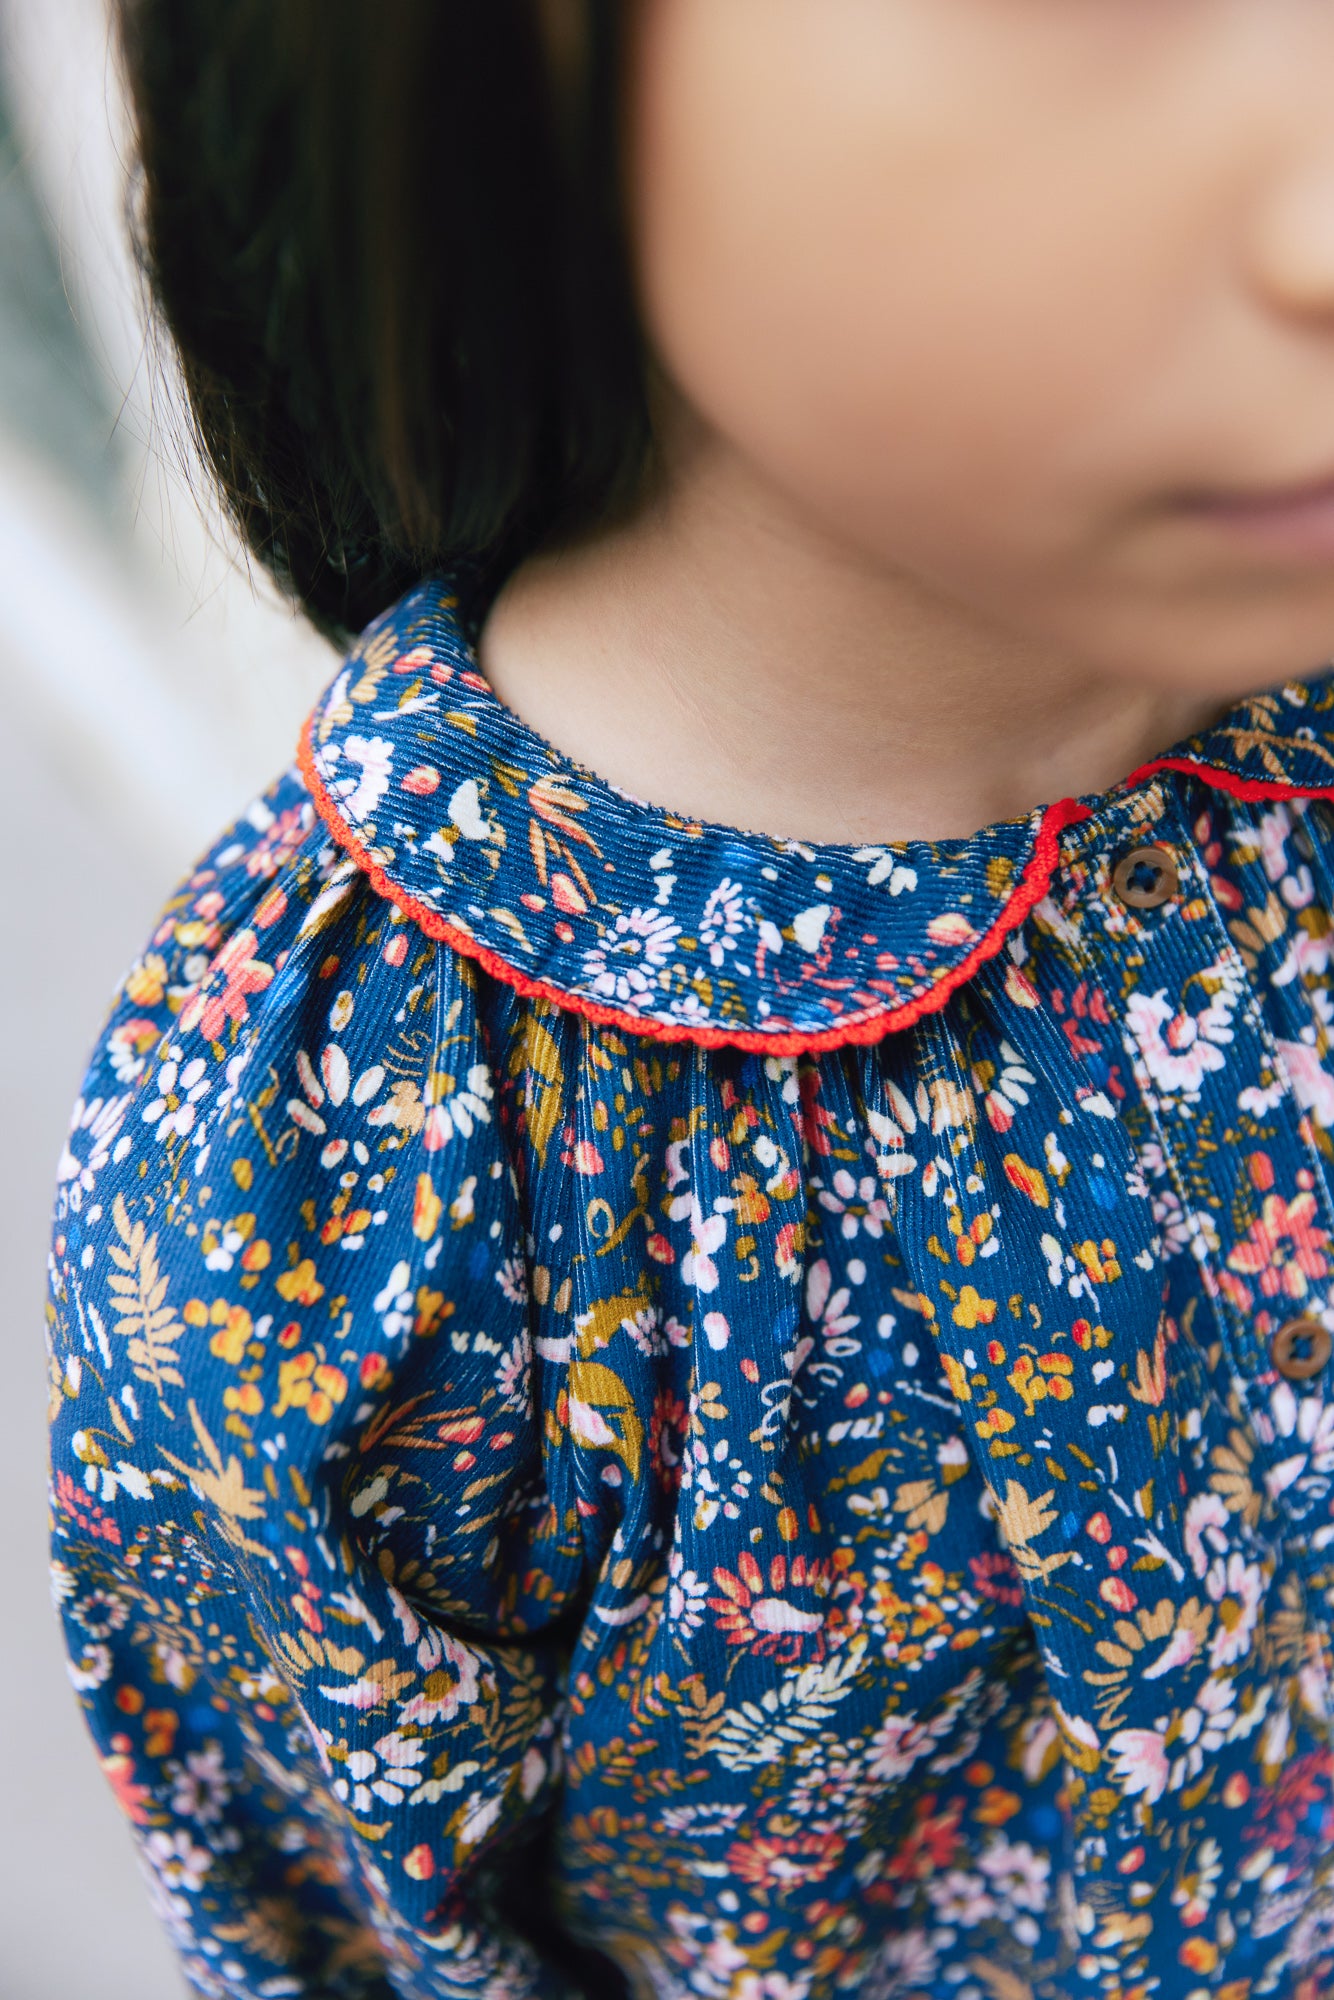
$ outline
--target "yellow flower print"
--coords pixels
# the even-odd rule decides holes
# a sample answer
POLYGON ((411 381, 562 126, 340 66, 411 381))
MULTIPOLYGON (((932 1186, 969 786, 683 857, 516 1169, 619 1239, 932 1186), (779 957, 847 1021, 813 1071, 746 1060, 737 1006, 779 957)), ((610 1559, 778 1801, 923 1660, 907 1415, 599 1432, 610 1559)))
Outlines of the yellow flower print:
POLYGON ((413 1232, 419 1241, 429 1243, 438 1228, 444 1206, 434 1187, 429 1175, 423 1173, 417 1177, 413 1211, 413 1232))
POLYGON ((1069 1550, 1040 1555, 1030 1545, 1057 1520, 1057 1510, 1051 1506, 1054 1488, 1035 1498, 1017 1481, 1012 1478, 1007 1481, 1006 1497, 996 1500, 996 1518, 1007 1546, 1022 1576, 1031 1581, 1043 1580, 1056 1569, 1073 1560, 1074 1552, 1069 1550))
POLYGON ((1027 1413, 1033 1415, 1036 1402, 1048 1397, 1060 1401, 1069 1400, 1073 1392, 1069 1378, 1073 1371, 1073 1364, 1069 1356, 1057 1353, 1048 1353, 1037 1357, 1036 1364, 1031 1354, 1020 1354, 1007 1379, 1024 1401, 1027 1413))
POLYGON ((1177 1669, 1201 1654, 1213 1614, 1213 1606, 1193 1595, 1182 1604, 1164 1596, 1151 1608, 1139 1607, 1133 1617, 1118 1617, 1113 1624, 1115 1639, 1100 1639, 1094 1648, 1109 1671, 1084 1670, 1083 1679, 1104 1692, 1097 1697, 1100 1727, 1108 1731, 1120 1726, 1120 1709, 1136 1680, 1154 1679, 1177 1669))
POLYGON ((307 1258, 302 1260, 292 1269, 280 1275, 275 1281, 278 1292, 286 1301, 307 1306, 315 1304, 324 1294, 325 1288, 316 1275, 316 1267, 312 1259, 307 1258))
POLYGON ((1044 1209, 1050 1206, 1050 1196, 1045 1177, 1040 1170, 1027 1164, 1018 1153, 1011 1152, 1004 1157, 1003 1165, 1007 1179, 1035 1205, 1044 1209))
POLYGON ((217 1300, 210 1312, 210 1319, 217 1329, 210 1339, 209 1347, 212 1354, 234 1366, 240 1364, 253 1331, 251 1315, 243 1306, 229 1307, 225 1300, 217 1300))
POLYGON ((160 1003, 167 991, 168 971, 165 959, 160 954, 150 953, 134 966, 125 982, 125 994, 136 1006, 153 1007, 160 1003))
POLYGON ((1099 1242, 1089 1241, 1074 1244, 1072 1248, 1073 1254, 1082 1265, 1095 1284, 1112 1282, 1122 1275, 1115 1243, 1112 1239, 1104 1239, 1099 1242))
POLYGON ((279 1418, 292 1408, 303 1408, 312 1422, 321 1425, 328 1423, 336 1405, 344 1401, 348 1388, 347 1378, 339 1368, 320 1360, 315 1351, 304 1350, 279 1365, 279 1397, 270 1414, 279 1418))
POLYGON ((971 1330, 981 1324, 990 1324, 996 1316, 997 1304, 995 1300, 982 1297, 971 1284, 965 1284, 953 1309, 953 1320, 957 1324, 971 1330))

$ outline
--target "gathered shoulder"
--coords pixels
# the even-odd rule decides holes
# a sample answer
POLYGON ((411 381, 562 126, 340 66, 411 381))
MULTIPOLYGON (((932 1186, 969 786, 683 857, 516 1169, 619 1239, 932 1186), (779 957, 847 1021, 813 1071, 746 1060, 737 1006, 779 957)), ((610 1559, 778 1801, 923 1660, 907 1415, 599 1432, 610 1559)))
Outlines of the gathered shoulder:
MULTIPOLYGON (((371 1535, 383 1515, 395 1562, 429 1555, 434 1530, 378 1488, 380 1443, 435 1454, 467 1525, 446 1554, 452 1605, 481 1604, 497 1550, 489 1525, 548 1544, 556 1569, 569 1568, 541 1466, 541 1414, 533 1394, 523 1234, 500 1079, 479 1020, 475 969, 378 896, 362 871, 329 840, 298 774, 290 773, 247 810, 176 890, 124 982, 93 1052, 60 1167, 52 1279, 57 1369, 71 1403, 57 1478, 117 1510, 189 1479, 234 1550, 258 1557, 286 1531, 274 1484, 311 1495, 355 1466, 355 1487, 337 1500, 371 1535), (464 1498, 481 1436, 488 1442, 486 1500, 464 1498)), ((530 1613, 514 1601, 508 1611, 522 1628, 530 1613)), ((544 1603, 560 1604, 547 1575, 544 1603)))

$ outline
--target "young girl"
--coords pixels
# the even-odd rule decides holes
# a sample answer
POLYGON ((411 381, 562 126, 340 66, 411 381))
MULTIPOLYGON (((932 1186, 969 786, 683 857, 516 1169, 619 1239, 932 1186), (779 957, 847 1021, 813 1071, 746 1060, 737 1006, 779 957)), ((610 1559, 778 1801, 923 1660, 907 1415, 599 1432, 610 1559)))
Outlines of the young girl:
POLYGON ((132 0, 125 33, 146 186, 141 238, 207 450, 247 540, 346 654, 286 776, 240 818, 168 905, 98 1044, 61 1171, 51 1306, 55 1564, 75 1683, 195 1993, 249 2000, 709 1995, 710 2000, 1313 2000, 1334 1990, 1334 1407, 1326 1398, 1334 1298, 1334 12, 1281 0, 487 0, 487 4, 132 0))

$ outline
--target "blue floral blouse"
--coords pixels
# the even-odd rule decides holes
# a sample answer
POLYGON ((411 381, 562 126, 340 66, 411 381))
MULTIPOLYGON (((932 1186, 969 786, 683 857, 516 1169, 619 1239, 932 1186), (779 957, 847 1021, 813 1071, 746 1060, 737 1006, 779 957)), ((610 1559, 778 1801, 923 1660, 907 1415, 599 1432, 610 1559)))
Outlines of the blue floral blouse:
POLYGON ((1334 671, 1253 698, 1109 791, 943 843, 814 846, 697 822, 635 800, 548 746, 489 690, 444 579, 429 578, 366 630, 315 712, 295 768, 234 825, 169 903, 98 1041, 61 1164, 50 1301, 54 1569, 75 1686, 193 1992, 242 2000, 508 2000, 627 1993, 644 2000, 1320 2000, 1334 1991, 1334 1420, 1326 1362, 1334 1320, 1334 671))

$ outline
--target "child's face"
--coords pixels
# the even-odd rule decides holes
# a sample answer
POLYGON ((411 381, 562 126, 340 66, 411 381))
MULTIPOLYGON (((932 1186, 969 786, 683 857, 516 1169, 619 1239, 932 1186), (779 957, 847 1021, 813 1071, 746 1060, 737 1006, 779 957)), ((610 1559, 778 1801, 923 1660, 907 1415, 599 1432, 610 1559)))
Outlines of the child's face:
POLYGON ((848 544, 991 623, 1129 679, 1229 695, 1315 670, 1334 653, 1334 525, 1317 553, 1266 549, 1181 507, 1182 494, 1334 482, 1334 9, 1305 0, 639 0, 629 93, 633 230, 646 328, 669 377, 710 428, 848 544))

